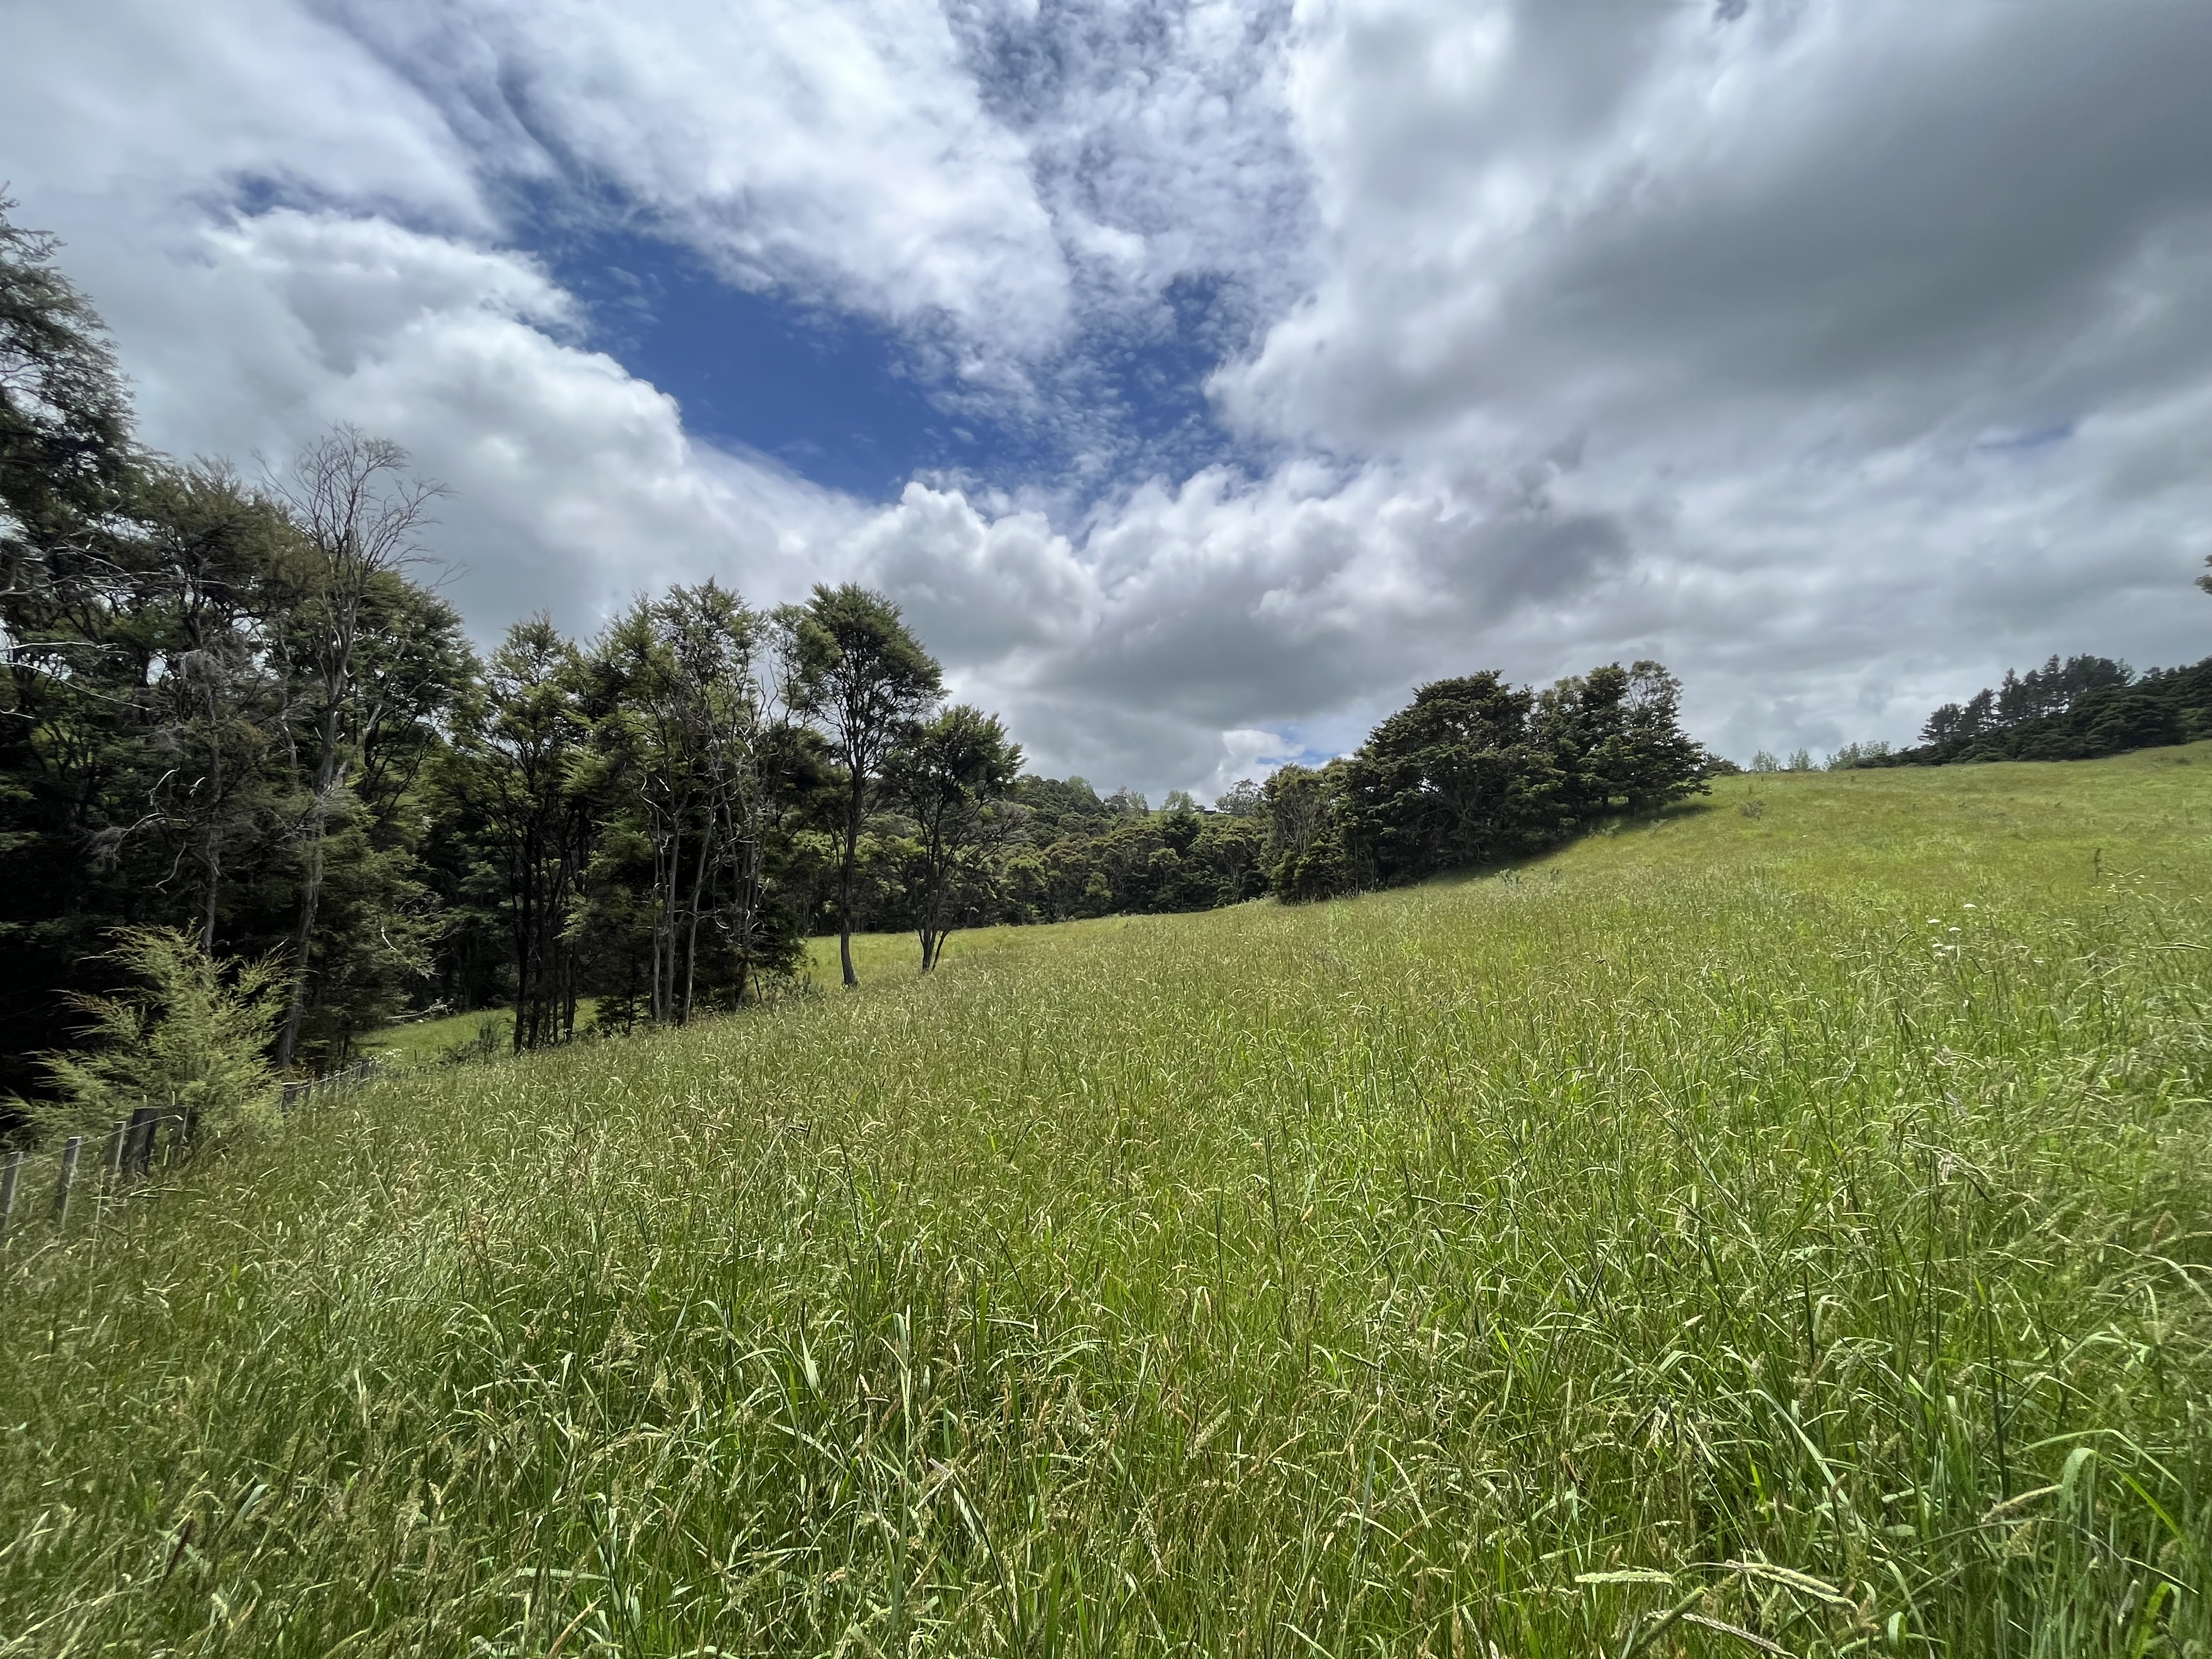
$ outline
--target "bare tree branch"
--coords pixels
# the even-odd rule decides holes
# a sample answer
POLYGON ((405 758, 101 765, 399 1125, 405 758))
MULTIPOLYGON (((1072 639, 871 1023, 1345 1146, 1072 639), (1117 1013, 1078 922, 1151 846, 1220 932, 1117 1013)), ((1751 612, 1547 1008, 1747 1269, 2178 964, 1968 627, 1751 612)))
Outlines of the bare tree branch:
POLYGON ((315 653, 323 699, 316 773, 307 826, 307 861, 292 952, 290 1000, 276 1051, 280 1069, 292 1063, 305 1007, 310 953, 324 877, 324 846, 330 817, 345 786, 349 738, 343 718, 352 684, 362 606, 373 579, 429 560, 421 536, 434 524, 430 505, 450 492, 441 483, 412 478, 405 471, 410 457, 400 445, 342 422, 301 451, 286 477, 262 466, 271 496, 283 504, 313 550, 315 653))

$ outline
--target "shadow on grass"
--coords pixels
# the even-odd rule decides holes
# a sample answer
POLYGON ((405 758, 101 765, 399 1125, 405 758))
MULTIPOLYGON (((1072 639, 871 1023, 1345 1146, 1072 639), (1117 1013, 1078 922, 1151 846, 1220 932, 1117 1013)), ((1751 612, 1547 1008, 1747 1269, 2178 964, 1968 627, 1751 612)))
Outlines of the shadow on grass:
MULTIPOLYGON (((1606 819, 1550 847, 1522 856, 1441 872, 1405 884, 1407 888, 1428 887, 1449 888, 1488 879, 1524 878, 1551 865, 1578 846, 1589 841, 1617 839, 1639 834, 1655 834, 1717 811, 1720 804, 1708 797, 1670 804, 1648 814, 1623 815, 1606 819)), ((1403 889, 1380 889, 1372 890, 1400 890, 1403 889)))

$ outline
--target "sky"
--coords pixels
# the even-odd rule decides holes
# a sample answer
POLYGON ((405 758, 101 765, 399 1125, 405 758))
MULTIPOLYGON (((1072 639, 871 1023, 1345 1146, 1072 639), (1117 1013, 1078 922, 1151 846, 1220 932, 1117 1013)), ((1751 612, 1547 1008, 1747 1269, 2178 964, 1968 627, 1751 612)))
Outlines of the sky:
POLYGON ((1604 662, 1656 656, 1683 678, 1690 729, 1723 755, 1912 739, 1929 709, 2056 651, 2172 665, 2212 653, 2212 605, 2190 586, 2212 543, 2212 9, 2199 0, 0 0, 0 179, 109 322, 148 443, 174 455, 283 458, 335 420, 398 440, 451 492, 434 536, 450 594, 481 641, 536 611, 586 634, 638 592, 712 575, 763 606, 848 580, 889 592, 963 697, 1004 714, 1039 770, 1202 797, 1285 762, 1343 752, 1423 681, 1489 667, 1538 684, 1604 662))

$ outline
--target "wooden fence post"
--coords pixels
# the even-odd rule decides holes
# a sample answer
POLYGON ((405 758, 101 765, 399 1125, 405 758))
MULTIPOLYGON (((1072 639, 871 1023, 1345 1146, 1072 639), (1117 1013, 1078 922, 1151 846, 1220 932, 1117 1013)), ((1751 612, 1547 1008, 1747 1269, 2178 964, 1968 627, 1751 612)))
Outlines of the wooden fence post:
POLYGON ((54 1214, 57 1225, 65 1224, 72 1186, 82 1146, 82 1136, 70 1136, 64 1143, 55 1196, 54 1214))
POLYGON ((3 1166, 0 1166, 0 1241, 4 1239, 14 1208, 21 1171, 26 1155, 20 1150, 8 1154, 3 1166))

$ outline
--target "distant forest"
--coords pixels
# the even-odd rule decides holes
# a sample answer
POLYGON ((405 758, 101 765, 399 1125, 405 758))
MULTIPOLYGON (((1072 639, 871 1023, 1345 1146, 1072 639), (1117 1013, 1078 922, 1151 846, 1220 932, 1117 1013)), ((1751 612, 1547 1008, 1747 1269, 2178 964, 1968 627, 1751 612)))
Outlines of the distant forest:
POLYGON ((1874 767, 2094 758, 2212 737, 2212 657, 2189 666, 2136 674, 2124 663, 2094 655, 2053 656, 2040 668, 2022 674, 2008 670, 1998 687, 1983 689, 1964 703, 1946 703, 1929 715, 1917 746, 1893 751, 1882 745, 1856 745, 1837 757, 1842 766, 1874 767))
POLYGON ((275 990, 274 1064, 296 1074, 341 1063, 367 1033, 421 1012, 512 1007, 518 1048, 566 1041, 580 1028, 680 1023, 793 988, 811 934, 909 929, 926 969, 958 928, 1328 896, 1539 849, 1604 817, 1648 811, 1695 790, 1717 763, 1680 730, 1678 684, 1656 663, 1604 666, 1537 692, 1485 672, 1425 686, 1351 757, 1237 787, 1210 807, 1034 775, 995 715, 945 702, 939 668, 887 599, 859 587, 818 587, 805 604, 763 611, 713 580, 641 599, 587 641, 529 618, 481 657, 438 588, 425 545, 441 494, 393 444, 342 426, 252 478, 217 460, 179 464, 142 448, 100 319, 55 264, 56 244, 0 218, 0 1089, 36 1091, 94 995, 127 980, 119 930, 162 928, 163 949, 260 969, 275 990))

